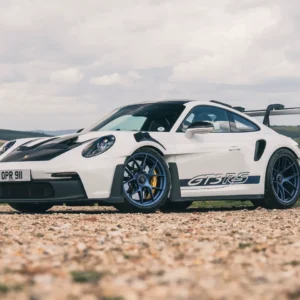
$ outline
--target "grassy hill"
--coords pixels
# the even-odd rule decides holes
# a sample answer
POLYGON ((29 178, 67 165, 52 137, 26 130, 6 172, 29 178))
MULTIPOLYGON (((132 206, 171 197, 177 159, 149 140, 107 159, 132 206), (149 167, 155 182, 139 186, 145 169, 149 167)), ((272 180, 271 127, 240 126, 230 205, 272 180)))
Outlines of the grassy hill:
POLYGON ((300 138, 300 125, 298 126, 273 126, 272 129, 273 129, 277 132, 283 135, 290 136, 288 137, 295 138, 300 138))
POLYGON ((0 140, 12 140, 22 138, 41 137, 49 137, 50 135, 45 134, 37 132, 18 131, 13 130, 1 129, 0 130, 0 140))
POLYGON ((272 129, 273 129, 277 132, 283 135, 290 137, 296 141, 296 142, 300 144, 300 127, 299 125, 297 126, 273 126, 272 129))

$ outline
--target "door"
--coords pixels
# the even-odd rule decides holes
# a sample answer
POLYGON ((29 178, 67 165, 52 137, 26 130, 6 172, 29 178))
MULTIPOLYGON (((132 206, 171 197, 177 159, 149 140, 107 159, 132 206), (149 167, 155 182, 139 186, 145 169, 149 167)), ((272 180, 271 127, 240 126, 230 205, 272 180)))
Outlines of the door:
POLYGON ((239 123, 239 129, 231 112, 221 108, 212 106, 197 106, 192 109, 183 122, 175 135, 175 141, 177 150, 176 161, 179 174, 182 197, 190 198, 219 196, 244 195, 256 194, 257 192, 253 187, 254 184, 259 184, 260 178, 259 174, 255 174, 253 162, 256 140, 258 139, 257 126, 254 129, 239 123), (213 132, 208 134, 196 134, 189 138, 185 137, 185 131, 191 124, 204 121, 213 124, 214 128, 213 132))

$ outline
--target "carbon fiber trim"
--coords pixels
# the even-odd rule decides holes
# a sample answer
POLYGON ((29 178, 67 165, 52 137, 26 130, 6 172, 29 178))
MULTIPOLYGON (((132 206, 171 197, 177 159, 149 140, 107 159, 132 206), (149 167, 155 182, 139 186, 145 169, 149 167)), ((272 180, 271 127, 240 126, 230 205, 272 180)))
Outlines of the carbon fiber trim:
POLYGON ((152 138, 148 132, 139 132, 135 134, 134 133, 134 137, 137 142, 150 141, 154 142, 158 144, 166 150, 166 149, 160 142, 153 138, 152 138))
POLYGON ((83 144, 89 142, 87 141, 80 143, 77 142, 78 136, 72 136, 68 138, 54 138, 44 141, 32 146, 26 146, 26 144, 20 146, 3 158, 1 162, 11 162, 32 161, 47 161, 52 159, 83 144))

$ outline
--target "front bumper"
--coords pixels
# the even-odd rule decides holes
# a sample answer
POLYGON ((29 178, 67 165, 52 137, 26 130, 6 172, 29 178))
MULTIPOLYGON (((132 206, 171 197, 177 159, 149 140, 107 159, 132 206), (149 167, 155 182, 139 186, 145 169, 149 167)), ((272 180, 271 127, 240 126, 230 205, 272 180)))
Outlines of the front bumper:
POLYGON ((81 182, 80 180, 54 180, 50 181, 40 181, 20 182, 0 183, 0 202, 11 203, 15 202, 19 203, 26 202, 55 202, 59 203, 63 201, 76 201, 82 199, 86 199, 87 197, 81 182))
POLYGON ((93 203, 104 203, 108 204, 121 203, 124 201, 122 189, 123 177, 123 165, 118 165, 115 170, 113 181, 109 197, 107 198, 88 198, 87 194, 80 178, 78 175, 74 178, 68 179, 34 180, 27 182, 0 182, 0 203, 52 203, 53 205, 66 203, 80 203, 84 204, 93 203))
POLYGON ((124 163, 124 157, 119 158, 101 159, 97 160, 93 159, 84 159, 82 157, 74 159, 75 158, 66 159, 63 161, 56 159, 50 161, 34 162, 0 162, 0 170, 30 170, 31 174, 31 181, 43 181, 52 183, 52 181, 66 179, 68 178, 54 178, 52 174, 63 173, 73 173, 77 174, 84 188, 86 194, 86 198, 91 199, 106 199, 110 197, 116 167, 124 163))

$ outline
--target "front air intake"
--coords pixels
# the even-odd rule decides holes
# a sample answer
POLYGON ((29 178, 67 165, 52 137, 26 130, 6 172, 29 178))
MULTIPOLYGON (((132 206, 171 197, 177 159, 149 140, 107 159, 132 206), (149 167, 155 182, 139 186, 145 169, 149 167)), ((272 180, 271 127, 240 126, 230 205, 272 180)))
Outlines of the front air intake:
POLYGON ((54 191, 52 186, 50 183, 40 182, 14 182, 12 183, 0 183, 0 199, 36 199, 42 199, 53 198, 54 196, 54 191))

